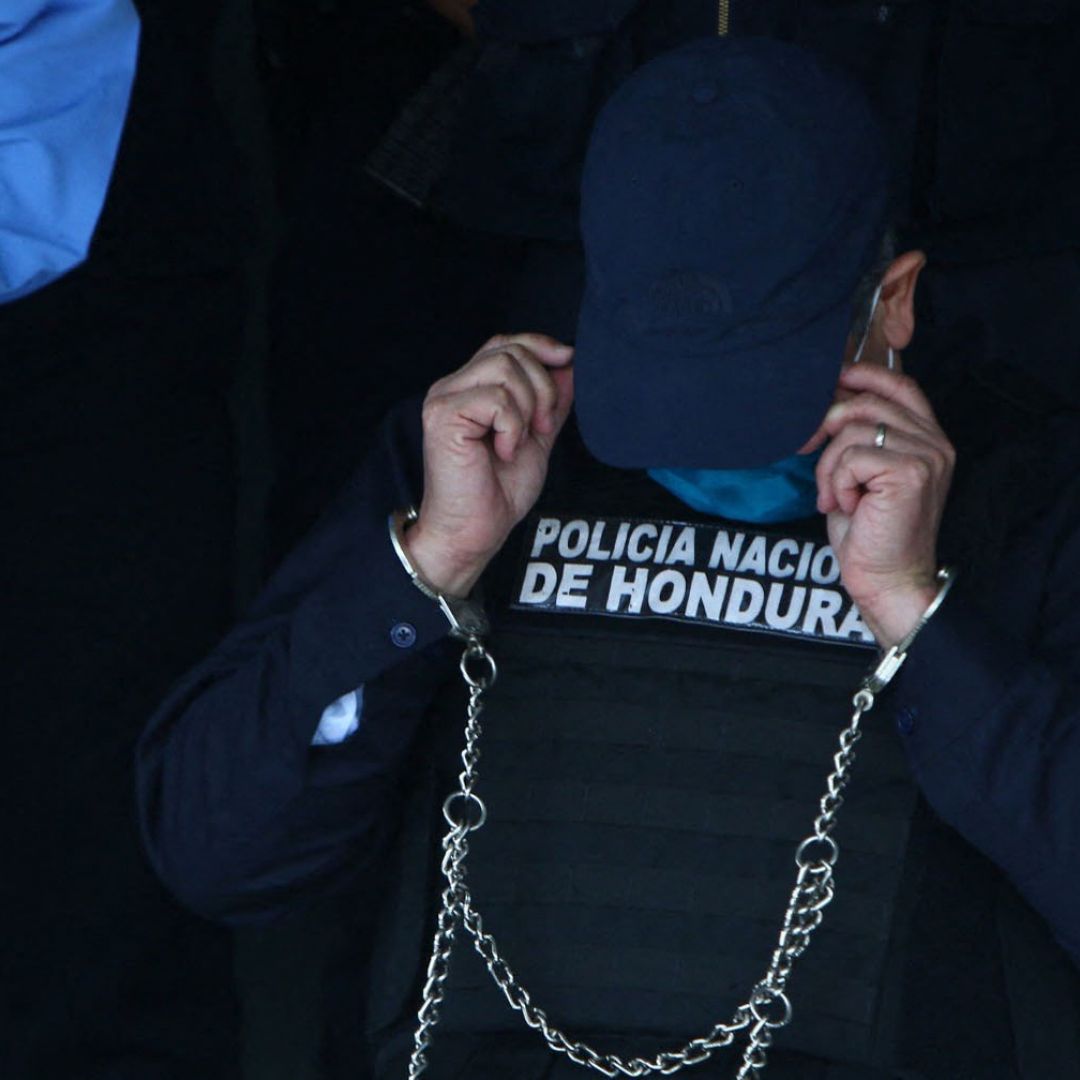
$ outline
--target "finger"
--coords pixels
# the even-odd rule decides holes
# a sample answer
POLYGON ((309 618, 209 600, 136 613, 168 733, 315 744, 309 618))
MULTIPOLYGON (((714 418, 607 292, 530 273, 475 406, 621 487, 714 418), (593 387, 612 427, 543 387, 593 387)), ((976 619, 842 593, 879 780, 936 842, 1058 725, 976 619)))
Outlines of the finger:
POLYGON ((822 425, 796 452, 797 455, 805 455, 814 453, 817 450, 828 440, 829 435, 822 425))
POLYGON ((450 384, 454 386, 477 385, 490 380, 506 386, 515 393, 523 410, 537 434, 552 434, 558 423, 556 416, 559 392, 552 375, 566 367, 546 367, 532 351, 519 343, 511 342, 497 349, 481 351, 457 376, 451 376, 450 384), (522 378, 526 381, 530 390, 526 390, 522 378))
POLYGON ((533 417, 533 427, 538 433, 547 434, 554 430, 555 422, 555 412, 558 401, 558 389, 552 376, 552 372, 566 369, 549 368, 542 364, 530 350, 517 343, 512 343, 505 347, 516 360, 522 372, 531 384, 536 402, 533 417))
POLYGON ((931 420, 917 414, 895 401, 867 392, 832 405, 826 413, 820 430, 835 438, 846 427, 853 423, 876 425, 883 423, 892 431, 930 438, 938 430, 931 420))
POLYGON ((521 345, 533 352, 543 365, 557 367, 566 365, 571 361, 574 351, 573 346, 565 344, 546 334, 529 332, 513 334, 501 334, 495 335, 479 349, 477 355, 513 344, 521 345))
POLYGON ((454 393, 485 386, 501 386, 513 395, 527 423, 531 424, 538 407, 537 392, 533 380, 525 372, 522 362, 512 350, 525 351, 519 346, 507 346, 497 350, 478 354, 464 368, 443 380, 438 386, 440 393, 454 393))
POLYGON ((464 449, 491 436, 493 449, 501 460, 511 463, 528 430, 528 421, 522 414, 516 398, 506 387, 488 384, 430 398, 425 405, 425 430, 432 441, 448 443, 450 447, 464 449))
POLYGON ((846 365, 842 370, 839 379, 839 386, 855 392, 868 392, 894 402, 920 416, 936 422, 931 405, 920 387, 911 376, 871 364, 846 365))
POLYGON ((849 450, 864 450, 882 460, 894 461, 909 458, 916 458, 927 465, 934 477, 940 480, 947 474, 949 462, 941 449, 919 434, 913 435, 901 430, 887 427, 885 446, 876 446, 879 424, 849 423, 825 449, 813 473, 818 486, 818 510, 824 514, 832 513, 837 507, 833 475, 849 450))
POLYGON ((552 422, 551 431, 538 433, 537 438, 546 451, 550 450, 564 425, 571 410, 574 397, 573 366, 555 369, 551 373, 557 392, 557 401, 552 416, 552 422))
POLYGON ((832 404, 825 415, 818 429, 796 453, 803 455, 815 452, 831 439, 835 441, 836 437, 850 424, 859 423, 877 425, 883 423, 893 432, 907 431, 947 445, 947 439, 933 420, 922 417, 896 402, 868 392, 832 404))
POLYGON ((850 423, 843 428, 836 437, 831 440, 816 465, 815 472, 819 495, 817 504, 819 512, 830 513, 838 508, 832 477, 842 457, 849 449, 856 448, 865 449, 877 454, 900 455, 914 455, 926 458, 930 457, 931 449, 923 440, 891 427, 886 429, 886 446, 878 448, 875 444, 879 426, 860 423, 850 423))
POLYGON ((875 394, 867 392, 833 405, 827 413, 820 430, 836 439, 849 426, 854 423, 874 425, 875 431, 879 425, 885 424, 892 447, 909 449, 928 458, 937 470, 951 470, 955 464, 956 451, 948 437, 938 424, 933 414, 920 415, 893 401, 886 400, 875 394), (897 440, 905 435, 915 442, 901 445, 897 440))
POLYGON ((911 493, 923 491, 929 482, 931 474, 931 466, 919 456, 882 449, 853 446, 846 449, 840 457, 830 477, 831 488, 839 509, 850 517, 854 513, 862 498, 868 495, 884 494, 891 489, 911 493))
POLYGON ((803 454, 813 453, 850 422, 859 421, 888 424, 891 428, 915 431, 930 428, 931 422, 913 412, 898 402, 870 392, 865 392, 834 401, 825 414, 819 427, 796 453, 803 454))
POLYGON ((492 337, 461 367, 436 382, 430 390, 437 393, 459 389, 469 381, 463 376, 489 357, 516 348, 524 348, 545 367, 558 368, 569 365, 573 357, 573 347, 559 342, 547 335, 526 333, 514 335, 500 334, 492 337))

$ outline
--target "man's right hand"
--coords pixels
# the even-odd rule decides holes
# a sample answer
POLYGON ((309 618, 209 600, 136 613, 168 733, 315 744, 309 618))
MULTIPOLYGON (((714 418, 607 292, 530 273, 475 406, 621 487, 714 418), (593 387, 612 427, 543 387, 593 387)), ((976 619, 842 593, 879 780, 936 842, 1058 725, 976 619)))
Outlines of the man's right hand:
POLYGON ((573 397, 572 348, 539 333, 494 336, 464 367, 432 385, 423 406, 425 488, 417 522, 405 533, 404 544, 420 576, 439 591, 452 596, 466 596, 511 531, 533 506, 544 484, 551 449, 569 413, 573 397))

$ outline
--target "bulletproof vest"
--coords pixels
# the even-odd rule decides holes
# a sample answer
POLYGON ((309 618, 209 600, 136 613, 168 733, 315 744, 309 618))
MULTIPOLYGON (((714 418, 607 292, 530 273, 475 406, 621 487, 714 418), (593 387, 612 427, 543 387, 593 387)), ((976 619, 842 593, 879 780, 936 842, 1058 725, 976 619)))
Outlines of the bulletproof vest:
MULTIPOLYGON (((767 968, 794 878, 796 846, 810 830, 855 689, 876 656, 871 637, 844 593, 820 521, 766 528, 699 518, 640 476, 621 491, 551 490, 489 575, 486 604, 496 623, 489 644, 500 670, 485 711, 478 791, 490 810, 486 826, 472 835, 468 874, 476 904, 514 971, 555 1024, 631 1053, 672 1047, 730 1017, 767 968)), ((808 1057, 873 1068, 892 1039, 880 992, 916 793, 896 734, 870 714, 836 837, 841 847, 836 897, 791 983, 795 1020, 776 1040, 779 1047, 808 1057)), ((416 781, 397 853, 399 861, 373 968, 372 1026, 384 1029, 415 1010, 417 981, 430 941, 442 799, 454 786, 464 718, 463 697, 455 686, 439 701, 411 772, 416 781)), ((523 1029, 463 934, 459 934, 429 1076, 482 1075, 482 1057, 440 1064, 440 1049, 523 1029)), ((501 1075, 545 1076, 540 1038, 528 1031, 533 1055, 501 1075)), ((730 1050, 694 1075, 728 1076, 734 1059, 730 1050)))
MULTIPOLYGON (((490 642, 501 671, 485 721, 478 791, 489 805, 489 822, 473 839, 468 871, 476 903, 515 970, 557 1024, 623 1054, 670 1046, 724 1018, 764 970, 790 879, 794 846, 808 828, 853 685, 874 655, 852 643, 832 642, 851 612, 818 594, 814 618, 782 627, 793 592, 758 606, 744 583, 729 614, 731 578, 754 578, 754 528, 711 522, 743 545, 731 571, 721 555, 714 573, 730 578, 724 605, 695 576, 697 561, 668 561, 680 542, 674 528, 657 563, 664 524, 702 520, 643 477, 590 464, 570 426, 561 438, 538 514, 510 542, 488 578, 487 607, 497 622, 490 642), (619 523, 643 524, 634 551, 653 550, 640 564, 629 559, 630 529, 623 539, 624 572, 616 578, 619 523), (619 587, 617 610, 607 611, 613 582, 619 587)), ((1048 929, 993 865, 914 796, 894 740, 887 693, 866 718, 851 786, 840 814, 836 897, 791 982, 794 1018, 769 1055, 768 1080, 991 1080, 1080 1079, 1080 978, 1048 929)), ((960 435, 961 460, 939 544, 942 559, 960 568, 959 588, 1025 620, 1017 632, 1031 636, 1030 566, 1010 563, 1009 551, 1029 551, 1022 533, 1046 514, 1080 453, 1080 433, 1071 417, 1048 420, 969 380, 942 397, 963 407, 945 426, 960 435)), ((455 786, 465 695, 452 683, 431 711, 407 765, 401 826, 378 873, 385 900, 374 931, 367 1019, 373 1077, 404 1077, 442 882, 438 866, 442 800, 455 786)), ((496 991, 463 934, 458 937, 449 989, 426 1077, 478 1080, 560 1080, 588 1074, 548 1051, 496 991)), ((827 556, 812 570, 822 536, 807 524, 767 531, 764 579, 791 568, 792 541, 815 544, 805 580, 783 582, 832 590, 827 556)), ((734 1054, 723 1051, 687 1076, 730 1077, 734 1054)))

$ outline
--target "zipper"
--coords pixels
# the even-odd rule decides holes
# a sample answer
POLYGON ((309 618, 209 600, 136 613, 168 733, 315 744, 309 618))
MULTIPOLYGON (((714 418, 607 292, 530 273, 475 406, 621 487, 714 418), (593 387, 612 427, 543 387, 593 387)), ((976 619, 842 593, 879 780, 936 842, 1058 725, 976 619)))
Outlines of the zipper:
POLYGON ((722 37, 727 36, 729 32, 730 16, 730 0, 718 0, 718 11, 717 34, 722 37))

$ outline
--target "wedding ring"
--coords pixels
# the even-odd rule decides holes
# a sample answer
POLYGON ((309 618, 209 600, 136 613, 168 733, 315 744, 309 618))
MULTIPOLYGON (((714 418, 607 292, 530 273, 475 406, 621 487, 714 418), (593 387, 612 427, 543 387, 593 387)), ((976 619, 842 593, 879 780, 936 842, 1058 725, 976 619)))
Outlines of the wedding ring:
POLYGON ((880 449, 884 448, 886 439, 887 427, 885 423, 879 423, 874 439, 874 444, 875 448, 880 449))

